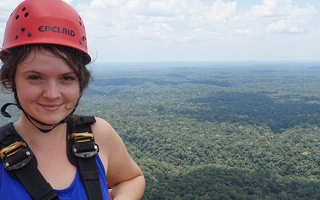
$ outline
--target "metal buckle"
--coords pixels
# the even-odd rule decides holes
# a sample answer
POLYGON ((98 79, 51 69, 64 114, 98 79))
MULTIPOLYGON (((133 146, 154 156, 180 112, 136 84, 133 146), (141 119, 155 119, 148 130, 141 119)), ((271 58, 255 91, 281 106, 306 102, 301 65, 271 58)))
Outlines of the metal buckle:
POLYGON ((97 144, 94 141, 93 134, 88 132, 85 132, 81 133, 73 133, 67 137, 69 138, 67 139, 73 139, 74 144, 73 145, 72 147, 73 153, 75 156, 83 158, 89 158, 95 155, 99 152, 99 148, 97 144))
POLYGON ((0 156, 4 165, 5 168, 9 170, 13 170, 18 169, 24 166, 32 159, 32 155, 27 146, 24 142, 20 141, 18 141, 14 143, 9 145, 9 146, 3 148, 0 152, 0 156))

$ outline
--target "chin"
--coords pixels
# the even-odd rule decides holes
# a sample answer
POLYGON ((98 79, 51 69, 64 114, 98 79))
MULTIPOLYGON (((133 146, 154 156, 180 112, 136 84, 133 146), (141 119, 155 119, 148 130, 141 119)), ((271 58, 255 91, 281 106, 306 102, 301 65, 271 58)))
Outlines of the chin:
POLYGON ((65 119, 68 115, 56 115, 44 114, 43 116, 38 119, 37 117, 37 121, 38 120, 42 122, 42 123, 49 124, 56 124, 60 122, 65 119))

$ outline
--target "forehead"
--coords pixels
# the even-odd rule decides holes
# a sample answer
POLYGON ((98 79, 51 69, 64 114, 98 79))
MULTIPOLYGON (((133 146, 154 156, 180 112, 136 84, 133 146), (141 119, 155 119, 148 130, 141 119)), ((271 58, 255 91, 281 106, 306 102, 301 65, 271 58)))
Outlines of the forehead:
POLYGON ((41 48, 37 49, 33 49, 19 65, 18 63, 17 70, 20 71, 33 70, 41 72, 53 73, 54 74, 62 72, 64 73, 73 71, 71 67, 70 67, 62 57, 66 58, 61 51, 60 53, 59 51, 59 56, 48 50, 41 48))

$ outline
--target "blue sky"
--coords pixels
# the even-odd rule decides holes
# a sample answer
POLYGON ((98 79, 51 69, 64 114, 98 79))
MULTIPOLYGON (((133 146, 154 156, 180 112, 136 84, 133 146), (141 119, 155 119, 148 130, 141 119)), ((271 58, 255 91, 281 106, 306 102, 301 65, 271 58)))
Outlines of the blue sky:
MULTIPOLYGON (((269 61, 288 60, 292 61, 309 60, 315 60, 320 61, 320 0, 200 0, 64 0, 75 8, 81 14, 86 26, 90 53, 97 62, 121 62, 144 61, 236 61, 240 60, 269 61)), ((0 0, 0 44, 2 44, 2 37, 6 21, 10 13, 22 0, 14 0, 8 1, 0 0)))

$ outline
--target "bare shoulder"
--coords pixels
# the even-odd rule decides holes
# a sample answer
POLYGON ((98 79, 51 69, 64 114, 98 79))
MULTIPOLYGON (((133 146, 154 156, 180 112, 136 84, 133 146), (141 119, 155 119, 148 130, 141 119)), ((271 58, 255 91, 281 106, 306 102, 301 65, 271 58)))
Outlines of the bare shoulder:
POLYGON ((108 185, 112 186, 124 181, 129 180, 133 178, 138 176, 142 176, 141 170, 128 153, 126 148, 122 140, 118 134, 108 122, 100 118, 96 118, 96 122, 92 126, 92 130, 94 134, 95 141, 98 145, 100 150, 99 155, 103 163, 105 169, 107 174, 108 185))
POLYGON ((95 122, 92 126, 92 130, 95 136, 95 138, 106 137, 111 136, 116 133, 112 126, 105 120, 101 118, 97 117, 95 117, 96 123, 95 122))
POLYGON ((97 122, 92 125, 92 130, 94 134, 95 140, 95 142, 99 145, 100 151, 100 155, 101 157, 101 153, 104 157, 108 156, 108 155, 113 148, 112 146, 122 142, 120 137, 119 136, 110 124, 105 120, 101 118, 97 117, 95 117, 96 121, 97 122))

